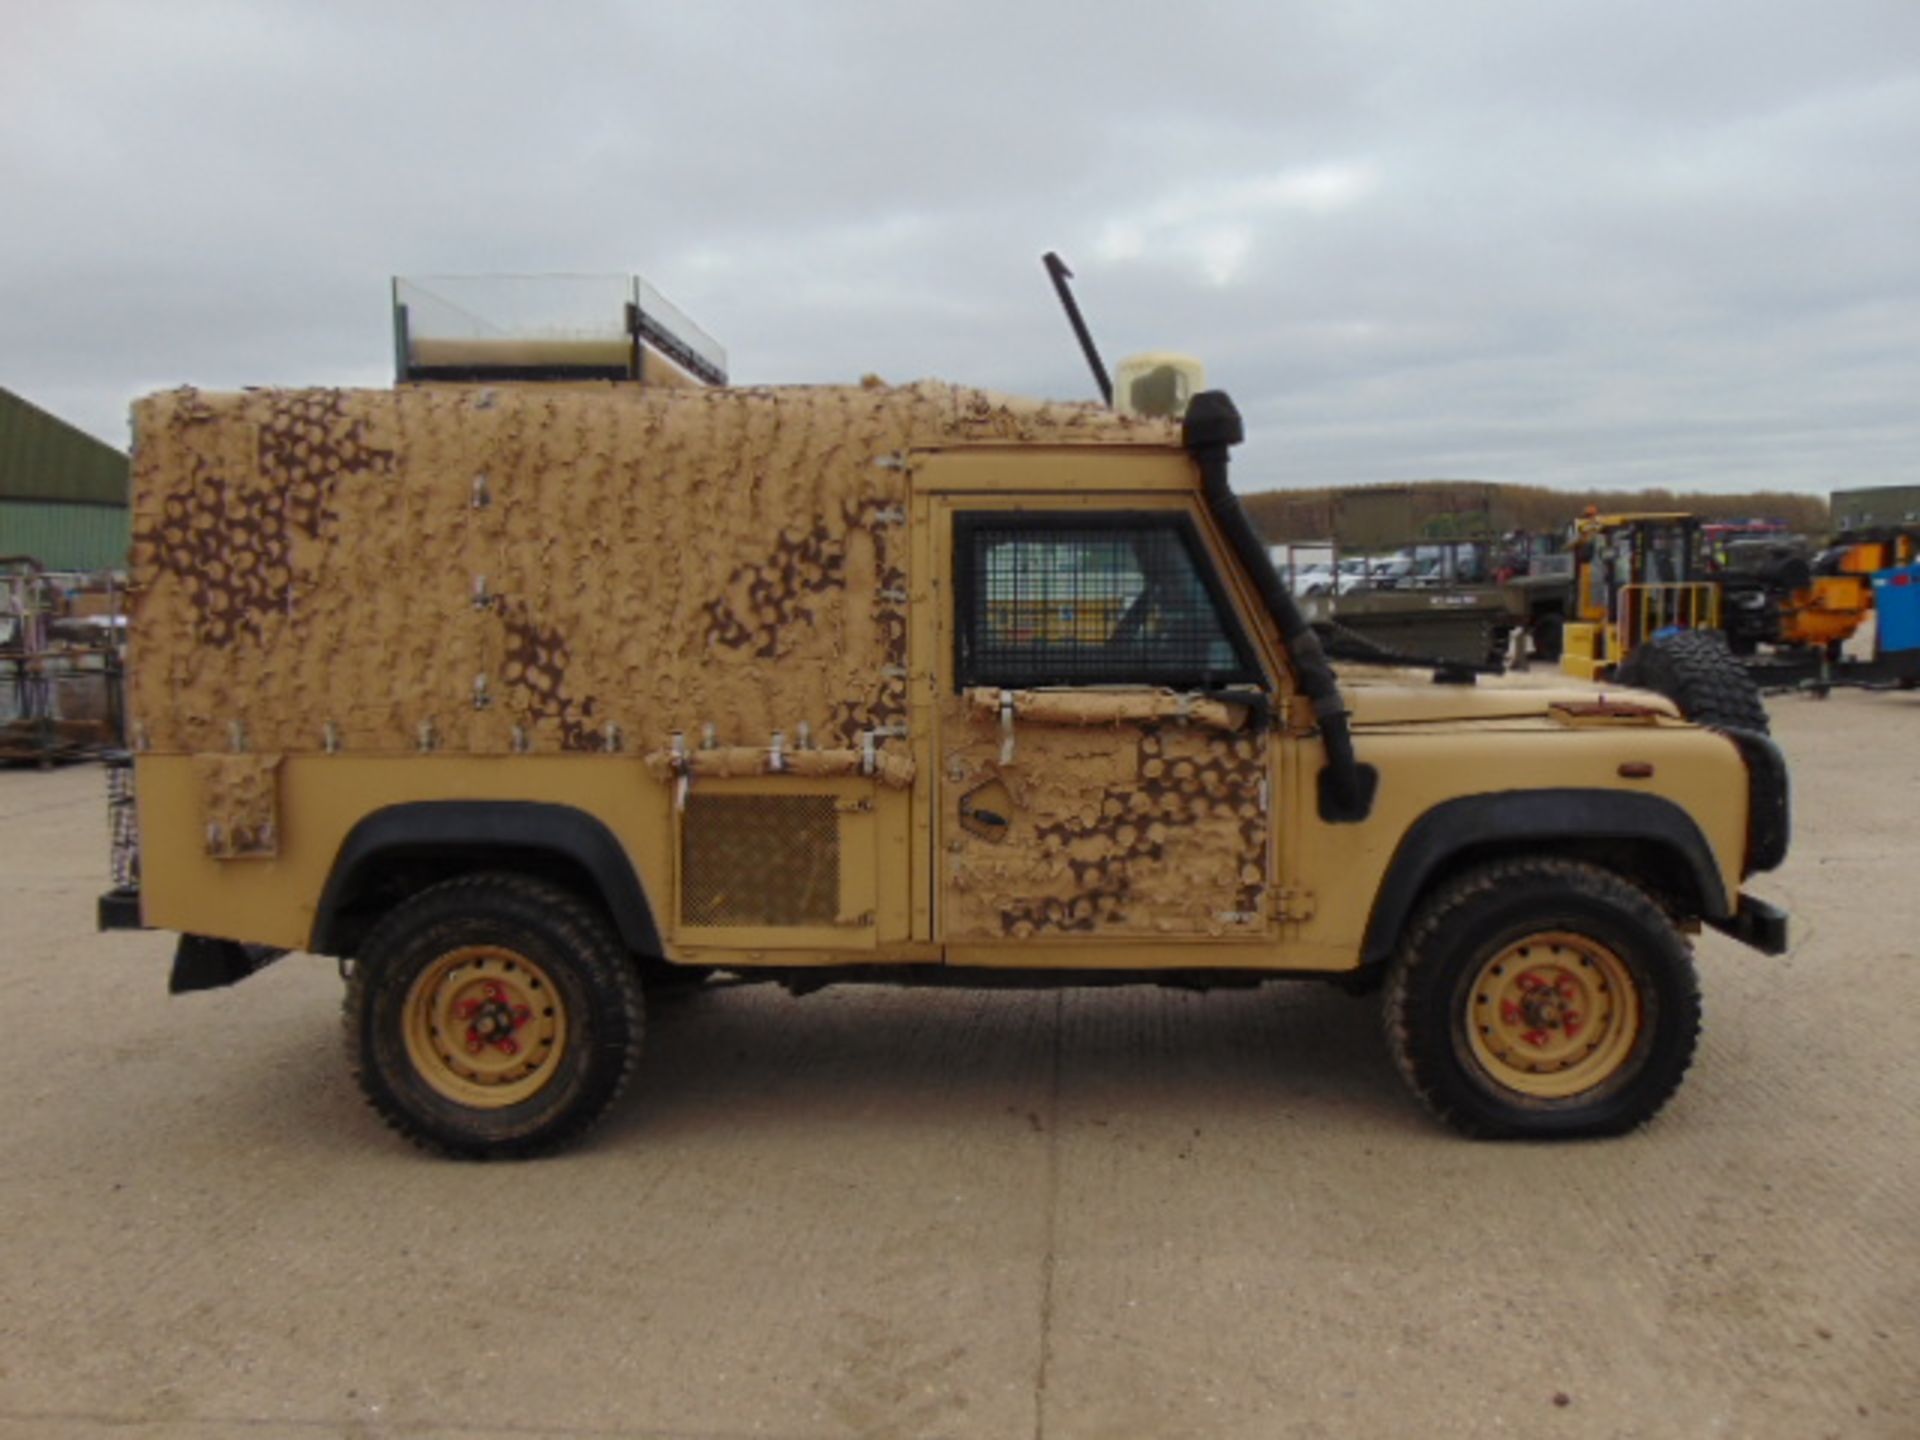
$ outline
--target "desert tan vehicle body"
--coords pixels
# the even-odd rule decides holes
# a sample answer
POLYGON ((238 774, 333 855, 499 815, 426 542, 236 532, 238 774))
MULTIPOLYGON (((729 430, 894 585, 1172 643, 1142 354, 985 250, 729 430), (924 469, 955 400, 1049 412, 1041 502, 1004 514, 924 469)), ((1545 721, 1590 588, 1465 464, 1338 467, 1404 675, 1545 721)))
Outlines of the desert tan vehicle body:
MULTIPOLYGON (((163 393, 136 408, 132 731, 142 859, 139 921, 186 934, 176 989, 239 978, 260 953, 210 941, 360 957, 396 908, 466 875, 516 875, 579 899, 653 981, 682 965, 783 978, 1047 981, 1382 974, 1444 883, 1504 859, 1600 868, 1689 926, 1704 919, 1777 951, 1785 920, 1741 896, 1742 880, 1785 850, 1784 774, 1763 738, 1706 732, 1652 695, 1370 682, 1334 694, 1250 535, 1223 485, 1227 443, 1204 428, 925 383, 911 387, 650 390, 617 385, 163 393)), ((453 1055, 438 1093, 488 1118, 500 1078, 453 1055)), ((532 1105, 538 1066, 516 1051, 505 1093, 532 1105)), ((406 1041, 416 1060, 444 1051, 430 1015, 406 1041)), ((1522 1100, 1550 1110, 1557 1086, 1521 1078, 1522 1100)), ((1615 1022, 1631 1044, 1656 1003, 1615 1022)))

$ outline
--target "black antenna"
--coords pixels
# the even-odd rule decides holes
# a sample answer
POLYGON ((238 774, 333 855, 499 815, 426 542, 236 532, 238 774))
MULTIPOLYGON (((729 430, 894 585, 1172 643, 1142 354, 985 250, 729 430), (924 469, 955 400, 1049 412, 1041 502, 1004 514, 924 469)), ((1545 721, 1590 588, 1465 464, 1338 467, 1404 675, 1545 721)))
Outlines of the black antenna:
POLYGON ((1112 383, 1067 282, 1072 278, 1072 272, 1056 253, 1049 251, 1043 257, 1043 262, 1093 374, 1104 402, 1111 406, 1113 398, 1112 383))

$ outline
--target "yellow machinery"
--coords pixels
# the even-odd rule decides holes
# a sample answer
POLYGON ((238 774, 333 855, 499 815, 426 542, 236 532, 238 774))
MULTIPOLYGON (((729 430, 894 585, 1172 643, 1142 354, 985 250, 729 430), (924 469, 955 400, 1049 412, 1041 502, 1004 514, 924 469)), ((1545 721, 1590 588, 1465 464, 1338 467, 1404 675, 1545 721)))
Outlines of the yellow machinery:
POLYGON ((1836 573, 1813 575, 1810 585, 1789 595, 1781 611, 1778 643, 1788 646, 1816 646, 1827 650, 1842 644, 1853 635, 1872 606, 1871 572, 1888 567, 1883 557, 1887 547, 1876 543, 1849 545, 1839 557, 1836 573))
POLYGON ((1902 526, 1841 533, 1827 549, 1812 557, 1793 540, 1772 544, 1756 556, 1742 556, 1740 545, 1715 553, 1715 574, 1723 590, 1727 636, 1735 654, 1750 655, 1762 643, 1778 650, 1817 654, 1837 662, 1842 648, 1874 608, 1873 575, 1912 563, 1920 546, 1920 531, 1902 526))
POLYGON ((1561 666, 1566 673, 1590 680, 1605 678, 1638 646, 1663 630, 1720 628, 1720 587, 1698 575, 1695 561, 1698 521, 1687 513, 1647 513, 1604 516, 1590 513, 1577 522, 1573 546, 1576 568, 1572 616, 1564 627, 1561 666))
POLYGON ((1816 573, 1809 588, 1792 594, 1783 608, 1780 644, 1833 647, 1849 639, 1873 606, 1872 574, 1913 562, 1920 542, 1913 531, 1894 531, 1863 538, 1844 537, 1824 558, 1820 570, 1831 573, 1816 573))

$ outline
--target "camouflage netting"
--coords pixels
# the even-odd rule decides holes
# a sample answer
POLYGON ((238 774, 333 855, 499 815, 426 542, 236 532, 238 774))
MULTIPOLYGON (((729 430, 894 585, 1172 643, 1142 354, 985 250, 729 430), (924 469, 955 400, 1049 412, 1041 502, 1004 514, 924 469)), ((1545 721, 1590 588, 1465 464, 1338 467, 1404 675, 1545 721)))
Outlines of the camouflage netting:
POLYGON ((145 399, 136 410, 133 713, 136 742, 162 754, 230 751, 237 732, 258 752, 450 750, 485 753, 655 749, 677 729, 693 743, 712 725, 718 744, 763 745, 775 729, 838 749, 905 719, 907 644, 906 475, 889 460, 907 447, 977 441, 1172 442, 1171 425, 1122 419, 1096 407, 1020 401, 926 382, 912 387, 650 390, 633 387, 404 387, 393 391, 271 390, 215 395, 185 389, 145 399))
POLYGON ((991 810, 996 786, 1004 787, 1015 813, 1033 827, 1030 843, 968 843, 946 857, 950 880, 942 919, 949 939, 991 939, 1067 933, 1191 935, 1221 934, 1257 924, 1265 882, 1269 824, 1263 782, 1268 767, 1266 732, 1237 736, 1200 725, 1022 726, 1009 759, 997 724, 976 713, 948 752, 948 775, 955 788, 991 810))

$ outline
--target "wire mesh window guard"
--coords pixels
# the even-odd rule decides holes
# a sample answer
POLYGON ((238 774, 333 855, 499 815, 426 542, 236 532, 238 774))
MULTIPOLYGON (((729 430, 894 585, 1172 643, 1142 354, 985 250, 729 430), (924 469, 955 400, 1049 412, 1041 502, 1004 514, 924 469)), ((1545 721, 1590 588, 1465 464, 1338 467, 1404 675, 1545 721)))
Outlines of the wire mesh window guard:
POLYGON ((1148 684, 1194 689, 1259 681, 1259 672, 1189 522, 1177 515, 993 514, 956 516, 959 685, 1045 686, 1103 684, 1148 684))

